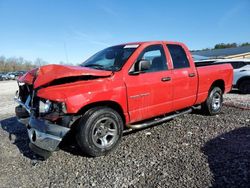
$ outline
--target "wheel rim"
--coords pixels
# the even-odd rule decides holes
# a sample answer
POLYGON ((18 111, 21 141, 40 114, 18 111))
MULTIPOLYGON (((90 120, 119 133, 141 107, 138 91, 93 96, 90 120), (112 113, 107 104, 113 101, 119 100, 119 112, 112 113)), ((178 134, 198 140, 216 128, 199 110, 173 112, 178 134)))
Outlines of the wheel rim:
POLYGON ((103 117, 95 123, 92 133, 92 139, 95 145, 100 148, 106 148, 110 146, 114 143, 116 142, 118 134, 117 124, 112 118, 108 117, 103 117))
POLYGON ((216 110, 220 109, 221 105, 221 101, 222 103, 221 98, 221 97, 220 93, 216 92, 216 94, 215 92, 212 98, 212 109, 216 111, 216 110))

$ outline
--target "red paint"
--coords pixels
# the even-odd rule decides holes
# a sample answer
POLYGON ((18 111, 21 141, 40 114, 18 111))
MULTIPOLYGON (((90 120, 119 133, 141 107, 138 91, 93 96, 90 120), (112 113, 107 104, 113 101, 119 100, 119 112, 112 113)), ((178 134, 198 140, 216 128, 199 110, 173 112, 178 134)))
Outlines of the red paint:
POLYGON ((32 70, 19 77, 18 76, 18 81, 21 82, 23 82, 27 84, 32 85, 34 80, 34 78, 38 69, 39 68, 36 68, 32 70))
MULTIPOLYGON (((56 79, 67 77, 91 75, 100 77, 92 80, 83 80, 65 84, 43 87, 36 92, 39 97, 55 101, 65 102, 67 107, 67 111, 72 114, 76 113, 85 106, 89 104, 105 101, 111 101, 117 103, 123 111, 127 124, 164 114, 202 103, 206 100, 210 88, 213 83, 218 80, 222 80, 225 84, 225 93, 231 90, 233 75, 233 71, 231 65, 224 64, 208 66, 196 68, 193 61, 190 53, 185 45, 181 43, 173 42, 156 41, 152 42, 130 43, 131 44, 141 44, 127 61, 121 70, 117 72, 104 71, 75 66, 49 65, 41 67, 37 73, 37 77, 34 83, 34 89, 45 85, 56 79), (138 56, 146 47, 155 44, 159 44, 163 45, 168 67, 168 70, 157 72, 146 73, 137 75, 129 75, 128 73, 138 56), (166 44, 176 44, 182 46, 187 55, 190 64, 190 68, 177 69, 173 69, 172 60, 166 44), (171 77, 171 81, 165 82, 160 81, 164 77, 171 77), (189 73, 194 73, 196 77, 189 77, 189 73)), ((18 80, 26 82, 25 79, 18 80)))
POLYGON ((38 88, 38 87, 48 83, 54 80, 61 78, 79 76, 85 76, 89 75, 96 76, 107 76, 111 75, 111 71, 104 71, 77 66, 65 66, 52 64, 50 65, 43 66, 38 70, 37 77, 37 78, 34 83, 34 88, 38 88))

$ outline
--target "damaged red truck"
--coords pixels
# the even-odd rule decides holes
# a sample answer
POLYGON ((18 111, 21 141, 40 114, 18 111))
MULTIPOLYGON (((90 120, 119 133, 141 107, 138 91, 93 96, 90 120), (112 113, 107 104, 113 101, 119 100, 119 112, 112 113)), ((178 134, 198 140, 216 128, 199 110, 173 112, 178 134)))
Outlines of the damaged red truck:
POLYGON ((32 150, 42 155, 56 150, 61 141, 70 130, 75 128, 76 141, 84 153, 91 156, 98 156, 106 154, 117 146, 123 133, 127 131, 144 128, 173 118, 191 112, 194 107, 201 106, 202 111, 210 115, 214 115, 220 112, 222 106, 223 94, 231 90, 233 75, 232 67, 228 64, 219 64, 196 67, 189 51, 184 44, 176 42, 154 41, 152 42, 138 42, 119 45, 107 48, 95 54, 79 66, 47 65, 30 71, 18 79, 19 90, 16 95, 15 99, 19 104, 16 108, 16 115, 19 121, 26 124, 32 150))

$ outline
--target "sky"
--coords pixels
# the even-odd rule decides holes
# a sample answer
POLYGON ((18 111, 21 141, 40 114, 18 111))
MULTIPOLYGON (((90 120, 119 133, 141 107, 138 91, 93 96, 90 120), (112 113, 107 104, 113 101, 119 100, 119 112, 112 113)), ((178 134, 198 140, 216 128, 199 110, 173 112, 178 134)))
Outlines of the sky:
POLYGON ((195 0, 175 0, 173 1, 161 0, 59 0, 0 0, 0 56, 11 57, 22 57, 25 59, 33 61, 37 58, 41 58, 50 63, 58 63, 61 61, 76 64, 82 62, 98 51, 109 46, 127 42, 158 40, 177 41, 184 42, 190 49, 194 50, 211 47, 218 43, 223 43, 235 42, 237 43, 250 42, 250 0, 209 0, 205 1, 195 0))

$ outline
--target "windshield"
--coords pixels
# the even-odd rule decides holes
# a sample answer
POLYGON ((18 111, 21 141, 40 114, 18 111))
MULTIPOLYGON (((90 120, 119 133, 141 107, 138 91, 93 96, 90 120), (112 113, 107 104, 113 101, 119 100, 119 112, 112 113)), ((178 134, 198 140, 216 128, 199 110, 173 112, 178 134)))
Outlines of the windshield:
POLYGON ((113 71, 117 71, 121 69, 124 64, 133 53, 136 49, 139 46, 137 45, 118 45, 120 46, 115 46, 107 48, 97 53, 81 64, 80 66, 85 67, 87 67, 97 69, 113 71))

